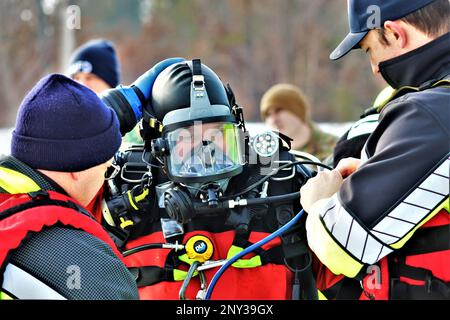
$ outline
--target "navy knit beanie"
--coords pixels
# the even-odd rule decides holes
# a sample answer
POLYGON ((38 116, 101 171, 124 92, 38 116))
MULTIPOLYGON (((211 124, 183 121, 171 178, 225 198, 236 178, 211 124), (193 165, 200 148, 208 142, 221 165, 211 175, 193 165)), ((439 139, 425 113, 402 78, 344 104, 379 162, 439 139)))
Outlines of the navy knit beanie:
POLYGON ((90 41, 78 48, 72 55, 68 73, 71 77, 79 72, 91 73, 96 75, 102 79, 114 89, 120 82, 120 67, 116 52, 113 43, 107 40, 100 39, 90 41))
POLYGON ((54 74, 42 79, 25 97, 19 110, 16 122, 16 127, 12 134, 11 155, 35 169, 39 169, 62 172, 80 172, 106 162, 111 159, 118 150, 121 144, 121 137, 119 123, 113 110, 109 109, 98 97, 95 93, 86 87, 62 75, 54 74))

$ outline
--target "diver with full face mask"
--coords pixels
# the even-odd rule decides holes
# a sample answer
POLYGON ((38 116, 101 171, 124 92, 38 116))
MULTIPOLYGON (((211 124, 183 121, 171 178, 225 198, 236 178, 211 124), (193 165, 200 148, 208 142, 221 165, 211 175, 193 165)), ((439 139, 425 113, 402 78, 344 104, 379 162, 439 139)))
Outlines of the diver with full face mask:
MULTIPOLYGON (((242 109, 237 105, 231 87, 223 85, 219 77, 198 59, 175 64, 163 71, 155 81, 149 104, 144 107, 141 134, 146 142, 144 147, 135 149, 118 161, 120 166, 141 162, 141 180, 126 179, 129 183, 122 183, 129 172, 122 170, 120 182, 115 179, 111 185, 127 192, 115 198, 107 199, 104 213, 110 232, 123 239, 117 243, 123 247, 126 264, 136 277, 141 299, 203 299, 209 281, 225 261, 288 223, 300 209, 297 191, 314 173, 297 162, 289 152, 290 139, 279 133, 267 132, 250 138, 246 130, 242 109)), ((236 262, 217 284, 212 299, 316 299, 317 295, 311 269, 311 257, 305 240, 304 221, 300 220, 291 230, 236 262)))

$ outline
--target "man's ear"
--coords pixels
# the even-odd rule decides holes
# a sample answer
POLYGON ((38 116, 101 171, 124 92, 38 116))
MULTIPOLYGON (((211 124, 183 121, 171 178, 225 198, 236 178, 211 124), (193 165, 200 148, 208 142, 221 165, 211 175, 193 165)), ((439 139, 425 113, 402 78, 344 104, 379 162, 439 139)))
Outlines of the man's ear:
POLYGON ((405 29, 404 23, 400 21, 391 21, 387 20, 389 21, 384 22, 384 28, 386 32, 386 35, 390 41, 389 42, 393 45, 397 46, 399 49, 403 49, 407 46, 408 42, 408 34, 405 29))

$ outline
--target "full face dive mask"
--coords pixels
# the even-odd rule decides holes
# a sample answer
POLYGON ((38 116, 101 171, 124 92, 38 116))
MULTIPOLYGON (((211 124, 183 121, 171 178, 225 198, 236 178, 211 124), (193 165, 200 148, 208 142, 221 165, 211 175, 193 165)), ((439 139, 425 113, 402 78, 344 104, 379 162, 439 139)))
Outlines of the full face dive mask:
MULTIPOLYGON (((217 104, 211 103, 207 90, 213 87, 217 96, 217 91, 222 91, 226 98, 226 91, 219 78, 208 68, 202 65, 199 59, 183 63, 189 66, 192 76, 189 85, 189 99, 184 107, 171 110, 165 114, 162 120, 163 127, 162 138, 153 141, 152 153, 156 156, 163 159, 167 175, 172 181, 186 185, 193 185, 197 188, 201 185, 228 179, 242 172, 244 161, 243 153, 245 142, 243 131, 236 119, 227 100, 217 104)), ((163 73, 156 81, 154 91, 158 90, 158 86, 164 86, 157 82, 169 79, 176 81, 177 77, 171 77, 163 73)), ((176 68, 166 71, 177 73, 176 68)))

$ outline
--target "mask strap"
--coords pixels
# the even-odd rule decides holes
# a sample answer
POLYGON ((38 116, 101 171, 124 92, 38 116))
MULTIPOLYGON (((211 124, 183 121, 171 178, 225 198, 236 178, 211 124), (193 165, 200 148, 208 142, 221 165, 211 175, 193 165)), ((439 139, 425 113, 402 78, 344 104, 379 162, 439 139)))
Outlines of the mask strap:
POLYGON ((191 102, 190 109, 191 118, 201 117, 204 113, 206 108, 210 108, 211 104, 206 90, 204 77, 202 73, 202 65, 200 59, 196 59, 187 63, 192 72, 191 94, 190 95, 191 102))

